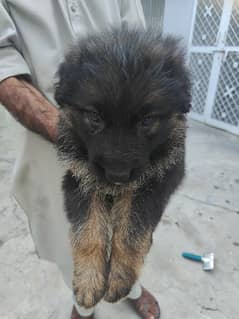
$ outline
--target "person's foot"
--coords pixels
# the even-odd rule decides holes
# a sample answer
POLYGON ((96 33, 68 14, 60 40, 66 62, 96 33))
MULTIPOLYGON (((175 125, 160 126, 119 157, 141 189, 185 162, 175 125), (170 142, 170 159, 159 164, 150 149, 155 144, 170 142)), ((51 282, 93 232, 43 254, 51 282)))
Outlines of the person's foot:
POLYGON ((156 319, 160 318, 160 308, 158 303, 154 296, 148 291, 143 287, 142 288, 142 292, 141 296, 137 299, 132 299, 128 298, 129 303, 131 304, 141 318, 146 319, 156 319))
POLYGON ((93 314, 90 316, 85 317, 84 315, 84 317, 80 315, 79 314, 76 309, 74 305, 73 308, 71 316, 71 319, 94 319, 94 315, 93 314))

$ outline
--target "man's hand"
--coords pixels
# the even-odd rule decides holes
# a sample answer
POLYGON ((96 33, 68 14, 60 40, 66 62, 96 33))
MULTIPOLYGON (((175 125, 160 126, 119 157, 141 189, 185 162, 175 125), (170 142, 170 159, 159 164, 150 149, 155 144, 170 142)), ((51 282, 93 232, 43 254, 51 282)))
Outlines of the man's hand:
POLYGON ((11 77, 1 82, 0 83, 0 101, 11 114, 23 125, 27 128, 34 132, 38 133, 50 141, 54 143, 57 138, 57 126, 59 118, 59 113, 58 109, 54 106, 35 88, 29 83, 23 80, 20 80, 14 77, 11 77))

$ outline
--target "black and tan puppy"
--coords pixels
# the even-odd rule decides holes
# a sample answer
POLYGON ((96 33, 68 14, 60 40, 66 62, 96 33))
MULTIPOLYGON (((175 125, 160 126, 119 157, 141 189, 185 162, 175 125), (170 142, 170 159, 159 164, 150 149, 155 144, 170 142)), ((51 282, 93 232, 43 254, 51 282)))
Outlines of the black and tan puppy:
POLYGON ((161 37, 150 31, 124 29, 109 31, 80 40, 68 55, 59 70, 59 80, 56 90, 56 100, 61 107, 61 118, 59 127, 58 150, 61 160, 65 160, 67 171, 63 183, 67 216, 72 225, 71 240, 72 244, 74 267, 73 285, 78 303, 86 308, 94 306, 102 298, 110 302, 114 302, 127 295, 139 276, 143 263, 152 243, 152 234, 160 219, 170 197, 182 180, 184 175, 185 113, 189 111, 190 103, 190 83, 182 51, 175 39, 161 37))

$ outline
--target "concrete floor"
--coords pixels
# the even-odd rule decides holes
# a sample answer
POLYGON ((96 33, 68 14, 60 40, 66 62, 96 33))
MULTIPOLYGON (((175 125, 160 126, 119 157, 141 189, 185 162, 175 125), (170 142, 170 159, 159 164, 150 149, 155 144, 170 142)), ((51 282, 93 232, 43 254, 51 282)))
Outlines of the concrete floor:
MULTIPOLYGON (((163 319, 238 319, 239 313, 239 178, 239 138, 223 132, 190 121, 187 144, 187 177, 183 185, 171 201, 164 215, 163 219, 154 236, 154 244, 146 263, 142 277, 143 284, 153 292, 160 302, 163 319), (181 256, 181 251, 188 251, 199 253, 214 251, 216 256, 216 268, 214 272, 206 273, 202 271, 201 265, 185 260, 181 256)), ((0 319, 69 319, 71 307, 71 293, 65 285, 56 266, 37 257, 24 214, 9 197, 10 178, 14 163, 16 151, 16 143, 13 138, 19 134, 2 126, 0 130, 0 312, 0 319)), ((138 318, 131 310, 125 302, 114 305, 103 303, 97 307, 96 314, 98 319, 138 318)))

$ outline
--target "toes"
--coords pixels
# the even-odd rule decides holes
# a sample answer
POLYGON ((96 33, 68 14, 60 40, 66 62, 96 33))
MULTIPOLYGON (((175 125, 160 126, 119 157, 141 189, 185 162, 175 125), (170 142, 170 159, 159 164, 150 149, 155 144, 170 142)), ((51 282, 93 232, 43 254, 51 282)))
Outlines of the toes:
POLYGON ((112 303, 116 302, 125 297, 129 294, 130 290, 130 288, 120 287, 115 287, 117 288, 112 288, 106 293, 105 298, 104 296, 105 301, 112 303))
POLYGON ((78 289, 73 290, 75 291, 76 300, 79 305, 84 307, 86 308, 90 308, 95 306, 103 297, 105 293, 105 291, 104 289, 97 291, 92 291, 88 289, 83 290, 85 291, 78 289))
POLYGON ((131 281, 132 281, 130 276, 125 276, 126 272, 126 271, 119 273, 120 272, 111 273, 108 280, 108 289, 105 295, 104 299, 108 302, 113 303, 118 301, 121 299, 126 297, 130 292, 132 286, 131 281))
POLYGON ((145 309, 146 311, 145 312, 147 315, 147 319, 156 319, 160 318, 160 311, 158 303, 155 301, 156 302, 148 303, 146 306, 147 310, 145 309))

